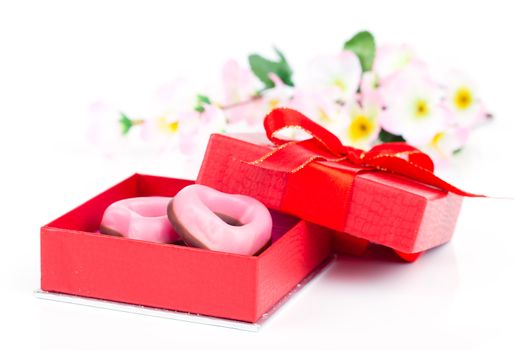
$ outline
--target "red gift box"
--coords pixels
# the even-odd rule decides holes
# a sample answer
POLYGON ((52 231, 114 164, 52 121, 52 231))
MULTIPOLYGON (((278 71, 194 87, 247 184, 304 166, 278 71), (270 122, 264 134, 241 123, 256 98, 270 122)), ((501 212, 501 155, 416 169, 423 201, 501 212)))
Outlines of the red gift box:
MULTIPOLYGON (((366 169, 362 171, 360 167, 347 162, 320 160, 304 163, 295 159, 312 155, 308 148, 293 148, 286 150, 282 147, 275 147, 267 144, 257 144, 214 133, 210 139, 197 182, 230 193, 242 193, 256 198, 271 208, 280 210, 334 230, 334 250, 344 253, 350 252, 356 248, 355 244, 368 241, 392 248, 409 260, 412 253, 418 253, 440 245, 450 240, 460 211, 462 196, 389 172, 366 169), (292 171, 282 171, 256 165, 271 157, 280 156, 281 163, 297 163, 290 168, 300 165, 292 171)), ((462 192, 432 175, 423 174, 435 182, 441 183, 462 192)), ((283 114, 298 113, 290 110, 275 110, 270 116, 283 114)), ((275 132, 266 125, 268 137, 272 139, 275 132)), ((327 131, 323 129, 320 133, 322 137, 332 138, 327 131)), ((301 121, 306 117, 299 115, 301 121)), ((405 149, 410 146, 399 145, 405 149)), ((321 139, 321 146, 326 143, 321 139)))
POLYGON ((255 322, 327 258, 331 251, 331 238, 324 228, 272 210, 273 225, 272 244, 258 256, 244 256, 170 244, 161 244, 99 234, 97 231, 104 211, 109 204, 121 199, 140 196, 173 196, 182 188, 193 183, 192 181, 136 174, 41 228, 41 290, 193 313, 251 322, 255 322))

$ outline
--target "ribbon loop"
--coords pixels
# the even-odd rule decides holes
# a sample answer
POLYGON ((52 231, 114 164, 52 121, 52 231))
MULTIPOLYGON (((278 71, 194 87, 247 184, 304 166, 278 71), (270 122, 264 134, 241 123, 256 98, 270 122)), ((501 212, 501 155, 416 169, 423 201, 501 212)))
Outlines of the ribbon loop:
POLYGON ((281 145, 290 141, 284 140, 276 136, 277 133, 282 130, 288 128, 294 128, 302 130, 312 136, 312 138, 318 141, 324 148, 335 156, 342 156, 346 153, 346 149, 337 137, 326 129, 322 127, 296 110, 284 108, 278 108, 270 112, 265 118, 264 125, 268 139, 277 145, 281 145))

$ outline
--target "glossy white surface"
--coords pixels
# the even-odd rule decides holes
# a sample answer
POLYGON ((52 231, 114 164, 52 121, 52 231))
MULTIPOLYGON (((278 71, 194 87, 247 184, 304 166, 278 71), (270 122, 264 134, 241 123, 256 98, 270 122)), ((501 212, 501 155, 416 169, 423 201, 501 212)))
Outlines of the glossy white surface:
POLYGON ((275 347, 411 349, 476 348, 524 348, 525 285, 524 281, 525 253, 523 158, 525 56, 521 35, 525 30, 518 2, 503 1, 487 5, 441 1, 433 3, 368 1, 359 3, 324 1, 315 5, 274 2, 194 2, 185 5, 151 2, 143 5, 92 1, 82 4, 49 1, 29 3, 21 2, 0 4, 0 31, 2 50, 0 62, 0 181, 2 232, 0 243, 0 348, 85 349, 121 348, 125 349, 211 347, 250 349, 275 347), (135 171, 180 177, 194 177, 199 163, 187 163, 172 155, 107 159, 90 150, 83 140, 86 106, 99 97, 111 98, 122 106, 133 104, 164 81, 182 75, 201 82, 218 83, 221 63, 230 55, 239 59, 256 50, 267 54, 274 43, 284 50, 297 71, 316 53, 336 52, 347 38, 364 27, 373 30, 381 43, 406 41, 433 64, 452 65, 468 71, 479 84, 486 101, 496 117, 494 123, 474 133, 468 148, 457 158, 455 170, 441 173, 462 188, 515 200, 466 199, 452 243, 429 252, 413 265, 355 258, 339 259, 288 303, 257 334, 247 332, 40 300, 31 295, 39 286, 39 227, 135 171))

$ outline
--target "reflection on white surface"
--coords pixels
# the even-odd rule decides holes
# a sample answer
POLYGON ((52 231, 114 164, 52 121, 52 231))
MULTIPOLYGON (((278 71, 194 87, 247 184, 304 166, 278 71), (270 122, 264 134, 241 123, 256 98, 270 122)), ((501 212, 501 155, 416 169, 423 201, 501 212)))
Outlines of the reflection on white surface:
POLYGON ((109 301, 77 296, 58 293, 54 293, 37 290, 34 295, 40 299, 60 302, 104 309, 108 310, 124 312, 146 316, 157 317, 180 321, 190 322, 199 324, 216 326, 255 332, 260 328, 260 324, 256 323, 251 323, 206 316, 188 313, 165 310, 141 306, 109 301))

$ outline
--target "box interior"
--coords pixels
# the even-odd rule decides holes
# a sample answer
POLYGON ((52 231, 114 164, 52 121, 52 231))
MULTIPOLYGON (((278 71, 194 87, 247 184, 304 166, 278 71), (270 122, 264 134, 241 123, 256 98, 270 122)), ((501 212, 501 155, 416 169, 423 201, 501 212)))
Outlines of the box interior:
MULTIPOLYGON (((98 233, 99 226, 106 208, 112 203, 116 201, 132 197, 153 196, 165 196, 169 197, 173 196, 184 187, 195 183, 190 180, 182 180, 174 181, 170 178, 138 174, 136 174, 125 180, 99 195, 88 201, 48 224, 46 226, 60 229, 91 233, 98 233)), ((273 223, 272 230, 272 243, 274 243, 300 221, 298 218, 270 209, 273 223)), ((122 239, 128 238, 116 237, 122 239)))

